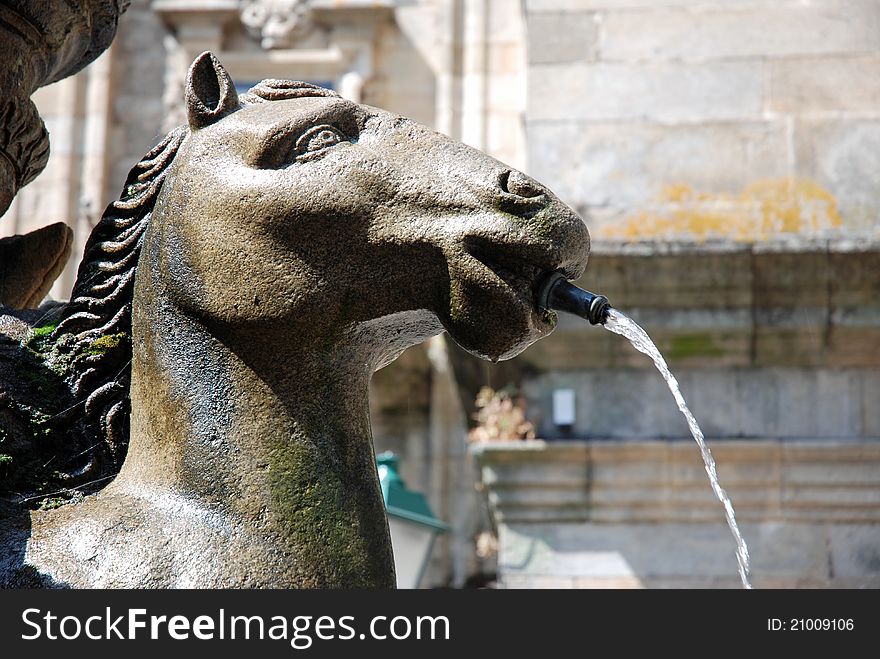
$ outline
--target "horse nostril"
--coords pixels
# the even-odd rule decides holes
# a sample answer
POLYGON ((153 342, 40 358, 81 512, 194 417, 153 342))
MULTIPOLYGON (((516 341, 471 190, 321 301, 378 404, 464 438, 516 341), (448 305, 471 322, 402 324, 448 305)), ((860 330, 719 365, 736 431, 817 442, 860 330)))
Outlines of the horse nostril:
POLYGON ((508 184, 509 179, 511 172, 510 170, 504 170, 499 177, 499 185, 503 192, 509 193, 508 184))
POLYGON ((507 170, 500 176, 499 183, 502 190, 507 193, 525 198, 531 198, 539 196, 543 194, 544 190, 527 176, 515 170, 507 170))

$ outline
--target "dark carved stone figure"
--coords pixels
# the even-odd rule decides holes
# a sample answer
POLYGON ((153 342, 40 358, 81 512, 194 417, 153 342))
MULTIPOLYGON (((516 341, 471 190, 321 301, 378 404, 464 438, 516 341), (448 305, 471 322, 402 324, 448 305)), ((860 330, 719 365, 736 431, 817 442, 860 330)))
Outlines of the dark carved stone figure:
POLYGON ((240 99, 220 62, 206 52, 191 66, 186 89, 189 125, 174 130, 133 169, 121 199, 109 207, 90 240, 70 305, 0 317, 0 414, 16 432, 17 453, 6 466, 8 483, 0 564, 0 580, 7 584, 106 587, 391 587, 395 583, 390 543, 371 442, 367 400, 369 378, 406 348, 444 331, 470 352, 493 361, 513 357, 554 328, 555 316, 536 307, 535 282, 554 269, 576 278, 586 266, 590 238, 581 219, 540 184, 483 154, 394 114, 343 100, 333 92, 301 82, 265 80, 240 99), (52 462, 44 482, 27 483, 15 466, 32 453, 52 462), (108 487, 54 508, 53 487, 68 494, 101 486, 122 466, 108 487), (43 509, 27 511, 27 487, 37 494, 43 509))
MULTIPOLYGON (((46 166, 49 154, 49 138, 43 122, 30 96, 37 89, 75 74, 99 56, 110 44, 115 34, 119 16, 128 6, 129 0, 4 0, 0 5, 0 215, 5 212, 19 190, 33 180, 46 166)), ((60 222, 48 230, 39 230, 25 236, 0 239, 0 305, 15 308, 27 308, 37 303, 45 296, 65 265, 70 252, 71 230, 60 222)))

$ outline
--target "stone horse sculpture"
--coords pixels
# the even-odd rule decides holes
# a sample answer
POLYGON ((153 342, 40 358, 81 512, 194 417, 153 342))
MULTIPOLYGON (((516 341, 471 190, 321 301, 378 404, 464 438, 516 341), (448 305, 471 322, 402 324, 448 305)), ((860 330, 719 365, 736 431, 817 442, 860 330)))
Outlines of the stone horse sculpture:
POLYGON ((394 587, 390 538, 378 482, 368 415, 368 386, 371 375, 411 346, 445 330, 469 352, 494 361, 512 357, 554 328, 555 315, 536 308, 536 279, 558 269, 573 279, 585 270, 590 238, 582 220, 540 184, 473 149, 388 112, 342 100, 336 93, 302 82, 265 80, 240 97, 216 57, 204 52, 190 68, 185 93, 189 125, 174 130, 132 170, 120 201, 111 203, 90 239, 70 304, 0 317, 4 340, 0 346, 0 418, 27 440, 6 440, 20 449, 7 466, 7 493, 0 523, 0 580, 7 585, 95 587, 394 587), (47 482, 27 482, 15 462, 30 464, 47 482), (59 486, 66 497, 48 496, 59 486))

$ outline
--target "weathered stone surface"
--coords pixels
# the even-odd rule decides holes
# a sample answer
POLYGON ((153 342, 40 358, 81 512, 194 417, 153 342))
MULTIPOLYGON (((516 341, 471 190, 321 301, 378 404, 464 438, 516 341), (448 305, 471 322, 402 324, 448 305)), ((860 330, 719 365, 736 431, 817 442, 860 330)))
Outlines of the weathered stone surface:
POLYGON ((853 112, 877 113, 877 99, 880 95, 880 57, 874 54, 864 56, 772 59, 769 64, 769 85, 767 107, 772 112, 799 114, 853 112))
POLYGON ((191 66, 185 93, 189 126, 175 129, 131 171, 121 200, 111 206, 92 234, 73 297, 43 349, 50 356, 82 348, 95 359, 70 359, 72 395, 83 398, 85 416, 106 434, 99 439, 116 457, 125 452, 127 361, 115 375, 107 360, 131 350, 131 440, 122 470, 107 490, 56 510, 34 513, 26 558, 11 530, 4 547, 57 582, 75 586, 394 586, 390 541, 370 437, 367 391, 371 375, 407 348, 444 330, 473 355, 493 360, 508 359, 553 330, 552 316, 536 307, 533 288, 546 271, 560 270, 573 279, 584 273, 590 240, 583 221, 540 184, 481 153, 401 117, 344 100, 335 93, 307 83, 266 80, 240 99, 227 72, 211 53, 203 53, 191 66))
MULTIPOLYGON (((45 168, 49 154, 49 142, 47 130, 30 96, 37 88, 60 80, 81 70, 109 46, 115 32, 118 18, 128 4, 122 0, 92 0, 74 3, 60 3, 49 0, 16 0, 0 5, 0 162, 0 216, 5 212, 20 189, 29 183, 45 168)), ((49 235, 58 232, 57 227, 46 232, 32 233, 27 239, 7 241, 3 248, 5 258, 0 271, 0 303, 15 307, 38 304, 61 272, 69 254, 72 237, 67 233, 61 238, 49 235), (29 262, 30 258, 42 258, 46 261, 29 262), (9 269, 19 267, 12 277, 9 269)))
POLYGON ((880 405, 876 404, 877 396, 877 392, 880 391, 880 373, 873 369, 866 372, 863 377, 864 379, 861 392, 862 420, 863 424, 862 431, 864 436, 880 438, 880 405))
POLYGON ((846 225, 854 234, 874 234, 880 210, 880 130, 880 120, 872 118, 862 119, 803 119, 796 122, 794 136, 798 175, 815 179, 833 194, 841 215, 846 219, 846 225))
POLYGON ((571 13, 567 12, 553 13, 542 12, 527 16, 528 58, 530 64, 556 64, 568 62, 582 62, 594 59, 596 48, 597 27, 594 15, 589 13, 571 13))
MULTIPOLYGON (((877 541, 876 529, 859 525, 849 524, 845 525, 834 525, 829 528, 829 534, 831 561, 830 567, 835 577, 844 579, 849 578, 856 582, 866 574, 880 575, 880 546, 877 541)), ((875 588, 877 579, 875 576, 875 588)))
MULTIPOLYGON (((529 171, 537 177, 549 177, 557 182, 557 193, 569 203, 596 215, 596 209, 611 208, 627 215, 657 205, 665 188, 685 185, 696 191, 708 193, 739 193, 755 180, 779 178, 788 172, 789 149, 786 124, 781 121, 724 122, 692 125, 658 125, 654 123, 624 123, 565 121, 537 121, 531 114, 527 126, 529 145, 529 171)), ((534 96, 535 105, 544 103, 540 96, 534 96)), ((577 104, 590 104, 592 99, 581 99, 577 104)))
MULTIPOLYGON (((708 0, 526 0, 526 8, 530 11, 569 11, 650 9, 660 7, 693 7, 701 9, 705 9, 708 0)), ((724 0, 724 5, 738 8, 745 7, 759 7, 803 4, 800 0, 724 0)))
POLYGON ((0 307, 7 307, 16 309, 36 307, 48 292, 52 284, 64 267, 70 255, 73 237, 72 231, 66 224, 58 223, 25 235, 0 239, 0 307))
MULTIPOLYGON (((750 251, 746 248, 731 247, 722 251, 696 250, 646 256, 637 254, 611 253, 593 255, 591 272, 579 281, 584 284, 607 293, 620 309, 692 310, 709 313, 751 308, 754 302, 754 290, 763 290, 756 281, 750 251)), ((721 317, 714 317, 702 324, 715 329, 723 325, 721 317)), ((686 325, 696 329, 700 327, 695 318, 686 325)))
MULTIPOLYGON (((579 587, 614 587, 609 582, 621 581, 632 587, 638 587, 656 579, 666 579, 668 586, 707 585, 707 581, 726 578, 736 567, 731 538, 725 525, 639 524, 620 526, 595 524, 555 526, 534 524, 506 527, 500 538, 500 551, 504 557, 499 563, 503 583, 509 587, 517 587, 535 580, 575 578, 579 587)), ((769 523, 758 525, 744 525, 743 531, 752 542, 750 550, 755 559, 753 568, 757 580, 768 578, 787 581, 789 585, 797 579, 828 579, 826 546, 823 528, 769 523)), ((728 587, 740 585, 733 580, 728 587)))
MULTIPOLYGON (((807 245, 803 251, 770 250, 767 245, 734 247, 669 245, 648 257, 639 245, 593 252, 590 269, 577 283, 584 288, 607 294, 612 303, 645 327, 668 360, 705 431, 710 437, 799 438, 811 437, 870 438, 880 437, 880 426, 873 402, 880 394, 873 370, 878 363, 878 332, 876 251, 869 243, 856 246, 823 242, 821 249, 807 245)), ((651 361, 613 334, 591 326, 574 317, 561 317, 557 331, 507 366, 475 370, 472 377, 459 377, 460 386, 471 396, 487 381, 519 385, 528 402, 528 415, 542 437, 687 438, 687 430, 651 361), (556 428, 551 419, 552 390, 566 387, 576 391, 576 421, 572 429, 556 428)), ((457 363, 459 374, 467 367, 457 363)))
POLYGON ((809 4, 726 8, 720 3, 706 11, 697 12, 679 8, 636 11, 609 12, 603 17, 601 57, 610 60, 653 60, 662 59, 708 61, 721 58, 774 57, 811 54, 863 53, 880 49, 880 7, 870 0, 848 0, 840 2, 825 2, 809 4))
POLYGON ((630 120, 651 118, 660 121, 693 121, 752 120, 761 118, 763 107, 763 73, 746 62, 716 62, 696 64, 654 61, 639 64, 600 62, 594 63, 550 64, 530 67, 528 116, 533 121, 589 120, 593 121, 630 120), (564 78, 566 85, 558 84, 564 78))
MULTIPOLYGON (((877 437, 873 408, 866 396, 877 396, 876 379, 871 379, 864 368, 818 369, 812 372, 798 368, 716 370, 676 367, 675 372, 683 392, 707 435, 717 437, 877 437)), ((527 377, 521 383, 528 402, 528 416, 536 425, 541 436, 552 438, 560 437, 563 431, 553 425, 550 412, 552 389, 570 388, 576 391, 577 413, 576 423, 570 431, 575 437, 646 438, 683 438, 688 436, 687 429, 662 381, 643 356, 635 368, 578 369, 560 372, 558 366, 544 375, 527 377)), ((580 342, 588 342, 592 338, 583 336, 580 342)))
MULTIPOLYGON (((592 219, 591 228, 596 238, 657 243, 671 240, 721 238, 757 243, 781 235, 877 235, 876 138, 872 124, 877 117, 874 69, 878 67, 880 9, 870 1, 806 3, 790 2, 594 2, 590 0, 531 0, 526 13, 539 32, 545 23, 593 19, 598 47, 588 61, 573 62, 566 54, 529 64, 528 148, 530 173, 550 181, 563 199, 592 219)), ((557 43, 562 47, 576 30, 559 26, 557 43)))
POLYGON ((575 587, 576 579, 568 577, 552 577, 546 576, 519 578, 514 575, 509 578, 500 586, 504 588, 523 589, 569 589, 575 587))
MULTIPOLYGON (((530 441, 475 446, 499 532, 499 582, 506 587, 616 587, 738 587, 733 541, 724 522, 721 507, 710 491, 698 450, 692 442, 575 441, 567 442, 530 441), (574 494, 580 494, 580 504, 573 505, 574 494)), ((880 531, 880 481, 877 468, 880 448, 875 442, 786 442, 759 440, 744 442, 711 442, 722 486, 729 492, 752 557, 753 583, 758 587, 874 587, 880 580, 876 548, 880 531)))

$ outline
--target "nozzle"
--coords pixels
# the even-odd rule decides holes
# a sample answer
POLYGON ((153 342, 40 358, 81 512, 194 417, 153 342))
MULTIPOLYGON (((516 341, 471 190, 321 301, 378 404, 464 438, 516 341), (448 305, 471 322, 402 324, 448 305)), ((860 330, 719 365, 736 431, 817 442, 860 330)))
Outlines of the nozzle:
POLYGON ((545 309, 563 311, 577 315, 587 320, 593 325, 605 323, 611 306, 607 297, 586 291, 570 283, 563 274, 557 271, 549 275, 545 281, 539 289, 538 298, 538 305, 545 309))

